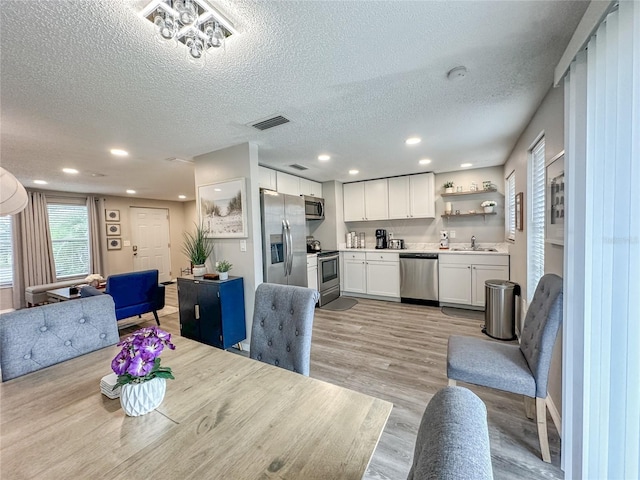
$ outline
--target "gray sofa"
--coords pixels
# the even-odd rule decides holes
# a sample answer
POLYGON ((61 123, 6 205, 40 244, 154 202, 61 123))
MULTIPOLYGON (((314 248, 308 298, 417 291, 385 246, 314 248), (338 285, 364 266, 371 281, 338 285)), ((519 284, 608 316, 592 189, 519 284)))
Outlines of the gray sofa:
POLYGON ((119 338, 113 298, 108 295, 101 295, 10 312, 0 315, 0 365, 3 382, 26 374, 117 343, 119 338))
POLYGON ((408 480, 486 480, 493 479, 487 421, 487 412, 484 403, 471 391, 462 387, 446 387, 435 394, 424 412, 417 436, 414 457, 408 480))

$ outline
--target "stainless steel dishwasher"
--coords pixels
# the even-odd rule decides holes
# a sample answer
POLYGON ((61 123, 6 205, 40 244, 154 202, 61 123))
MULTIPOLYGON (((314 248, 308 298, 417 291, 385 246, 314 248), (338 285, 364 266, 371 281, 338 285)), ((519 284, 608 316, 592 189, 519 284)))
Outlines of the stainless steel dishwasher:
POLYGON ((400 255, 400 291, 401 301, 405 303, 417 303, 438 306, 439 291, 438 288, 438 253, 404 253, 400 255))

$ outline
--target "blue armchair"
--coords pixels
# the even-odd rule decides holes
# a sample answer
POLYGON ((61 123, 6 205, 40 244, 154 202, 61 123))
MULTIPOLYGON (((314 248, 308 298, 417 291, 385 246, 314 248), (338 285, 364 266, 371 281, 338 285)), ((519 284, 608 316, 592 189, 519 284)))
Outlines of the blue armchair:
POLYGON ((105 292, 113 297, 115 304, 116 319, 119 320, 133 316, 149 312, 153 312, 157 324, 160 325, 157 310, 164 308, 165 302, 165 286, 158 283, 158 270, 148 270, 144 271, 112 275, 107 278, 105 292))

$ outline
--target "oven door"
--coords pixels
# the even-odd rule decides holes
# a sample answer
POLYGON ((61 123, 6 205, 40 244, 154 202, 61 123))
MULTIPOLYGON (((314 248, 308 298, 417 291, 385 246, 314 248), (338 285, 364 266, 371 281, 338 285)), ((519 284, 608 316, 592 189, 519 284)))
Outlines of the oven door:
POLYGON ((320 293, 333 287, 339 287, 340 282, 339 275, 339 255, 332 256, 318 257, 318 286, 320 293))

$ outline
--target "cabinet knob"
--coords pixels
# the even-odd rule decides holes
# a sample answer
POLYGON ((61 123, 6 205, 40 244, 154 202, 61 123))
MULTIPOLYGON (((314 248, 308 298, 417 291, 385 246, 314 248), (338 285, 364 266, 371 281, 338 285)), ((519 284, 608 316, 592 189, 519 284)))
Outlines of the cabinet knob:
POLYGON ((470 269, 472 267, 469 266, 466 268, 470 269))

